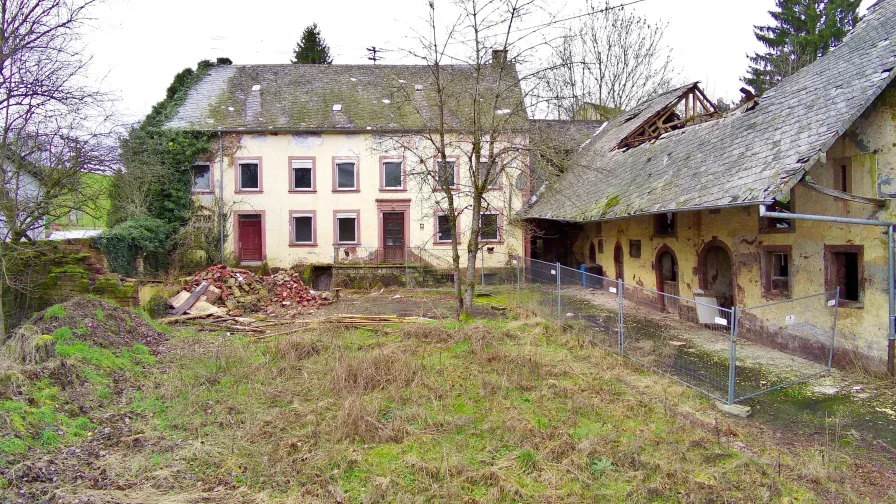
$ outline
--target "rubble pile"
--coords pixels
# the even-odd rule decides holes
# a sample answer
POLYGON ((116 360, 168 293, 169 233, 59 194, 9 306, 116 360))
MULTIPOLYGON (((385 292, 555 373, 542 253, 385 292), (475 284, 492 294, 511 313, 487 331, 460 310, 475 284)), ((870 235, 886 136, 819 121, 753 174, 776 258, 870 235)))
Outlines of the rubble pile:
POLYGON ((204 310, 217 315, 225 312, 233 316, 240 316, 245 312, 268 310, 274 306, 302 308, 315 308, 329 303, 333 299, 329 292, 317 292, 310 289, 303 283, 298 273, 283 271, 267 276, 258 276, 248 270, 220 265, 214 265, 197 273, 185 282, 184 290, 169 301, 174 308, 187 301, 191 293, 207 282, 208 286, 186 313, 191 314, 204 310))
POLYGON ((282 271, 269 276, 262 278, 263 283, 271 290, 274 300, 278 301, 284 306, 289 306, 295 304, 303 307, 312 306, 318 306, 323 301, 327 301, 331 300, 331 294, 328 292, 316 292, 306 287, 297 273, 282 271))

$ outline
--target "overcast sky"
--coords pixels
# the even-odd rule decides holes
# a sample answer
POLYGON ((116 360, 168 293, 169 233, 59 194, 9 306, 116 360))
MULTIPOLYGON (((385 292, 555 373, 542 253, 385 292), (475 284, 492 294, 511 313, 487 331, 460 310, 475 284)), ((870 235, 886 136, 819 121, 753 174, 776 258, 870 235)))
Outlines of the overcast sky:
MULTIPOLYGON (((199 60, 226 56, 236 64, 267 63, 287 63, 303 28, 316 21, 331 49, 335 63, 368 63, 366 47, 375 46, 387 49, 385 63, 414 63, 399 50, 415 47, 415 30, 425 29, 426 0, 235 1, 227 0, 108 0, 92 12, 93 21, 85 37, 88 52, 93 55, 91 72, 104 88, 119 97, 119 111, 126 120, 140 120, 160 100, 175 74, 186 67, 194 67, 199 60)), ((654 21, 667 23, 665 42, 671 49, 680 82, 700 80, 711 98, 738 99, 739 80, 747 65, 746 54, 760 49, 752 33, 753 25, 770 23, 768 12, 774 5, 774 0, 644 0, 630 8, 654 21)), ((585 9, 585 0, 560 0, 552 11, 572 15, 585 9)), ((862 0, 863 12, 874 0, 862 0)), ((612 0, 613 4, 626 3, 632 0, 612 0)), ((435 0, 449 5, 449 0, 435 0)))

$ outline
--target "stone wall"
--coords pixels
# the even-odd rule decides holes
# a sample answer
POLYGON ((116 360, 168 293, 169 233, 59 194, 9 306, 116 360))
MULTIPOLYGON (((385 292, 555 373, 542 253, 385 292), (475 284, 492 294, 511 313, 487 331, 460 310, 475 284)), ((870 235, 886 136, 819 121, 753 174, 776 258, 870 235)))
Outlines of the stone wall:
POLYGON ((13 328, 33 313, 80 295, 94 295, 105 298, 123 307, 134 307, 138 305, 137 286, 134 281, 124 279, 108 271, 105 259, 101 252, 91 246, 89 239, 54 242, 40 242, 33 251, 20 255, 15 263, 10 265, 8 273, 13 286, 4 285, 2 291, 4 312, 7 328, 13 328))

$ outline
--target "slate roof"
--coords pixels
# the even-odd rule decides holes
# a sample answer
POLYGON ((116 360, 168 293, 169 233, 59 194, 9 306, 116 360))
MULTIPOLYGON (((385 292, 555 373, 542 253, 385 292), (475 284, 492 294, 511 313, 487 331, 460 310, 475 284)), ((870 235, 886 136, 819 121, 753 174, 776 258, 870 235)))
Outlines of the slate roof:
MULTIPOLYGON (((437 97, 432 69, 425 65, 334 65, 282 64, 278 65, 229 65, 213 67, 191 90, 175 117, 167 123, 167 127, 208 131, 273 130, 305 131, 398 130, 432 129, 438 118, 437 97), (334 110, 334 105, 340 105, 342 110, 334 110), (422 91, 415 90, 421 84, 422 91)), ((515 65, 509 64, 502 70, 487 64, 480 75, 485 97, 491 93, 500 97, 494 119, 524 129, 528 124, 515 65)), ((469 121, 470 101, 475 80, 473 66, 442 66, 441 80, 447 91, 446 123, 451 127, 462 128, 469 121)))
POLYGON ((643 214, 768 203, 785 194, 872 102, 896 75, 896 0, 880 0, 837 48, 768 91, 753 110, 671 132, 656 140, 626 151, 613 150, 619 141, 651 115, 681 94, 690 84, 655 97, 612 120, 581 149, 569 170, 534 196, 521 213, 523 217, 571 221, 598 221, 643 214))
POLYGON ((531 121, 530 135, 537 136, 551 137, 565 140, 574 145, 579 146, 595 134, 606 121, 600 120, 553 120, 537 119, 531 121))

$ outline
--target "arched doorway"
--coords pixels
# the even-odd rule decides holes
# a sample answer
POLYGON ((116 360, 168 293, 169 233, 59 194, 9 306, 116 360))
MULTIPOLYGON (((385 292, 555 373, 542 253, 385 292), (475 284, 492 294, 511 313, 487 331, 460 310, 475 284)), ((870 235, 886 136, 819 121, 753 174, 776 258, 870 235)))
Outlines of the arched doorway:
POLYGON ((730 309, 736 304, 735 287, 735 281, 732 256, 730 249, 722 242, 718 240, 712 240, 703 247, 698 259, 698 267, 700 288, 709 296, 715 297, 721 307, 730 309))
POLYGON ((678 299, 672 296, 679 296, 678 273, 678 262, 673 250, 669 247, 664 245, 658 251, 655 259, 656 285, 656 289, 659 293, 659 307, 661 311, 666 311, 672 313, 677 313, 679 306, 678 299))
POLYGON ((624 259, 623 248, 620 242, 617 241, 614 250, 614 263, 616 279, 622 279, 624 282, 624 259))

